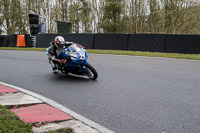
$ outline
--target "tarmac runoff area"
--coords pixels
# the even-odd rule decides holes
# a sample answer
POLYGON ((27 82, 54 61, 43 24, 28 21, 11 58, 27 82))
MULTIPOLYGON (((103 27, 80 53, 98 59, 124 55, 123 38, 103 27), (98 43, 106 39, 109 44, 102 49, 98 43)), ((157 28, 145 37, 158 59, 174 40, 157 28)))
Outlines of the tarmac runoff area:
POLYGON ((71 128, 76 133, 114 133, 114 132, 80 115, 57 103, 56 102, 37 94, 22 88, 1 82, 0 83, 0 104, 5 106, 9 106, 10 108, 9 110, 13 112, 18 116, 19 116, 21 120, 32 125, 33 132, 38 133, 39 133, 56 130, 62 128, 71 128))

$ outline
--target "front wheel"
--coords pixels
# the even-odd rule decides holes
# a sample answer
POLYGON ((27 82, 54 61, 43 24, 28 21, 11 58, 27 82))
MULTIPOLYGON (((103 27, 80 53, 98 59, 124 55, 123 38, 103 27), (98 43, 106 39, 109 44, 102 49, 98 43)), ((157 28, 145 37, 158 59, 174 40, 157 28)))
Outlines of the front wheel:
POLYGON ((98 75, 98 74, 94 68, 88 63, 85 65, 85 69, 87 70, 87 75, 90 79, 95 80, 97 79, 98 75))

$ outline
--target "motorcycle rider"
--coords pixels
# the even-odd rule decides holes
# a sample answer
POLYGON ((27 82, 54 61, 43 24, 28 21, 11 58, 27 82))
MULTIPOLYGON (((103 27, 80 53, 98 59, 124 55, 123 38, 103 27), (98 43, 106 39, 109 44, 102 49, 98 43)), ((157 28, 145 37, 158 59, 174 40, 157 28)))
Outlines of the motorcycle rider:
POLYGON ((49 48, 49 63, 51 64, 53 71, 54 74, 58 74, 59 73, 57 63, 60 63, 60 59, 59 61, 61 51, 65 48, 66 48, 73 44, 73 42, 66 42, 64 38, 61 36, 57 36, 56 38, 55 36, 54 42, 53 40, 50 44, 51 46, 49 48))

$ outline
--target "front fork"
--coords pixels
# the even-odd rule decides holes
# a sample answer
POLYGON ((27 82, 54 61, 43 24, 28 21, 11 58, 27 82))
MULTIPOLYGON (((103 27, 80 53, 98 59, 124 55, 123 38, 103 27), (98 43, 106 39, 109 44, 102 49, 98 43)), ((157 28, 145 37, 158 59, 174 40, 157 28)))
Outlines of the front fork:
POLYGON ((85 65, 89 62, 85 61, 86 62, 80 65, 79 66, 80 69, 83 70, 84 75, 87 75, 88 74, 88 70, 86 68, 85 70, 85 65))

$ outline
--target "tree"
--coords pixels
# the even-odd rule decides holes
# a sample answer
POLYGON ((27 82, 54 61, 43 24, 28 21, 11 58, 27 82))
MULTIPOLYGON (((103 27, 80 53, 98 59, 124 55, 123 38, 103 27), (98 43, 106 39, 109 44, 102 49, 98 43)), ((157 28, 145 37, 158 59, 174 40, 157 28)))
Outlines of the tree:
MULTIPOLYGON (((200 34, 200 3, 193 0, 55 0, 51 1, 45 0, 0 0, 0 14, 4 15, 0 19, 0 23, 1 27, 7 31, 7 34, 24 34, 29 33, 29 26, 28 15, 30 10, 32 10, 39 15, 43 14, 43 15, 47 16, 49 33, 55 33, 57 28, 56 25, 56 21, 66 21, 72 23, 72 32, 77 33, 89 33, 93 32, 104 33, 161 33, 184 34, 200 34)), ((0 32, 1 35, 1 29, 0 32)))
POLYGON ((80 8, 80 19, 82 26, 82 32, 86 33, 90 33, 92 31, 91 28, 91 23, 93 22, 90 21, 91 13, 91 8, 89 7, 90 5, 88 4, 90 3, 85 0, 80 0, 81 3, 79 4, 81 5, 80 8))
MULTIPOLYGON (((2 9, 3 1, 0 1, 0 27, 2 27, 3 23, 3 19, 4 21, 3 17, 3 13, 2 9)), ((0 36, 2 33, 2 28, 0 28, 0 36)))
POLYGON ((153 33, 158 33, 162 32, 162 23, 161 8, 158 0, 148 0, 149 11, 148 20, 148 24, 147 22, 148 28, 148 32, 153 33))
POLYGON ((184 33, 191 33, 191 29, 194 29, 194 26, 198 24, 198 13, 199 13, 197 8, 195 8, 198 4, 195 2, 188 0, 164 0, 166 1, 162 1, 164 6, 163 11, 164 9, 164 23, 165 33, 171 33, 175 34, 184 33))
POLYGON ((7 32, 7 34, 15 34, 15 33, 17 26, 19 18, 18 10, 19 6, 19 1, 17 0, 4 0, 2 1, 3 19, 5 20, 5 24, 4 22, 3 25, 7 32))
POLYGON ((69 22, 73 23, 72 24, 72 31, 76 33, 79 33, 80 31, 80 22, 79 24, 80 20, 80 1, 75 1, 71 0, 70 2, 69 13, 69 22))
POLYGON ((122 24, 122 19, 123 13, 122 15, 123 0, 107 0, 105 3, 105 4, 103 8, 103 17, 102 22, 99 23, 99 26, 104 29, 102 30, 107 33, 116 33, 121 31, 119 30, 123 23, 122 24))

